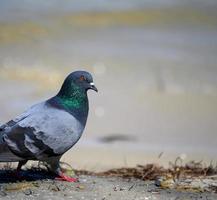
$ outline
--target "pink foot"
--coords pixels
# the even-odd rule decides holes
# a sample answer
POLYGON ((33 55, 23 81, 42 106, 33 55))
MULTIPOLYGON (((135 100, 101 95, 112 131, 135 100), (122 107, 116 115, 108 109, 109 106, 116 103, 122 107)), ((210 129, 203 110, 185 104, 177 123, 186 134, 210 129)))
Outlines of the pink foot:
POLYGON ((57 177, 56 176, 55 180, 63 181, 72 182, 77 182, 78 180, 78 179, 67 176, 62 173, 57 177))

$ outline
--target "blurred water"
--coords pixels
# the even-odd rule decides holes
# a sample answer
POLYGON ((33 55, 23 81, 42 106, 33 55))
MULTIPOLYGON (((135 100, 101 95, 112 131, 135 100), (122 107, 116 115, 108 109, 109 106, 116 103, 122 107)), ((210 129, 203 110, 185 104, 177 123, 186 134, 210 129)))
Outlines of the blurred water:
POLYGON ((112 0, 88 0, 72 1, 64 0, 60 1, 56 0, 49 0, 45 1, 41 0, 36 1, 30 0, 19 0, 21 1, 13 0, 9 0, 5 1, 1 0, 0 3, 0 8, 1 16, 0 21, 10 21, 35 19, 39 19, 50 14, 59 15, 68 13, 89 12, 101 12, 131 10, 153 9, 171 8, 175 7, 190 8, 198 8, 201 10, 205 10, 209 12, 215 12, 217 6, 215 0, 205 0, 207 1, 199 0, 190 0, 192 1, 184 0, 154 0, 156 1, 148 0, 112 0))
MULTIPOLYGON (((192 158, 215 160, 217 141, 217 105, 217 34, 216 1, 176 1, 164 0, 152 1, 148 0, 124 1, 84 1, 34 1, 26 0, 18 1, 0 1, 0 103, 0 121, 6 121, 34 103, 47 98, 57 92, 65 76, 70 72, 77 69, 85 69, 92 72, 100 92, 98 95, 90 93, 90 115, 84 137, 78 147, 80 152, 90 153, 89 149, 102 148, 105 156, 106 152, 110 152, 113 156, 119 152, 116 161, 120 160, 120 156, 126 157, 134 163, 142 163, 148 156, 152 157, 163 151, 169 154, 178 155, 184 152, 192 158), (127 135, 134 140, 126 142, 115 142, 111 144, 100 144, 98 139, 110 135, 118 135, 127 135)), ((76 155, 70 152, 77 159, 76 155)))

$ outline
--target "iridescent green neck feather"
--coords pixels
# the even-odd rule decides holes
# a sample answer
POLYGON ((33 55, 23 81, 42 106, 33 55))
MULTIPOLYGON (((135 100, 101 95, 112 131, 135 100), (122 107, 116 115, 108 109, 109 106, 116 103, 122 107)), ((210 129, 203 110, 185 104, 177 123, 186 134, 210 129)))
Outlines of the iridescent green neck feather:
POLYGON ((51 99, 48 103, 54 107, 59 108, 57 109, 62 109, 74 116, 77 120, 85 126, 87 119, 89 108, 87 95, 87 91, 83 88, 75 84, 71 81, 72 82, 68 82, 68 80, 66 80, 63 85, 60 91, 55 97, 51 99))
POLYGON ((72 82, 69 84, 64 84, 57 96, 59 100, 59 102, 65 109, 74 110, 78 109, 85 110, 87 109, 88 103, 87 92, 82 88, 76 85, 72 82))
POLYGON ((73 116, 81 123, 85 126, 87 119, 89 108, 88 102, 87 91, 90 89, 97 91, 96 87, 93 85, 93 81, 92 77, 88 72, 82 71, 77 71, 68 75, 63 84, 58 94, 50 99, 46 102, 48 106, 50 106, 53 108, 62 110, 69 113, 73 116))

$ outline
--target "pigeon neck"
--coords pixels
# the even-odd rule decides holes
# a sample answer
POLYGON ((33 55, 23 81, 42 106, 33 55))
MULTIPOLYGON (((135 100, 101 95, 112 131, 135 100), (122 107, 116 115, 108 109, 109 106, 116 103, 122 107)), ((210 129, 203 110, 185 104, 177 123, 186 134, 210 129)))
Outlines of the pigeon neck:
POLYGON ((85 126, 87 119, 89 109, 89 105, 87 96, 87 92, 79 87, 67 88, 62 87, 59 93, 54 97, 48 100, 47 103, 53 107, 63 110, 69 113, 75 117, 83 126, 85 126))
POLYGON ((81 88, 77 87, 73 87, 69 88, 68 87, 66 88, 62 88, 58 94, 57 97, 59 98, 60 102, 66 109, 73 110, 79 109, 83 110, 84 108, 84 111, 87 105, 88 107, 88 103, 87 92, 81 88))

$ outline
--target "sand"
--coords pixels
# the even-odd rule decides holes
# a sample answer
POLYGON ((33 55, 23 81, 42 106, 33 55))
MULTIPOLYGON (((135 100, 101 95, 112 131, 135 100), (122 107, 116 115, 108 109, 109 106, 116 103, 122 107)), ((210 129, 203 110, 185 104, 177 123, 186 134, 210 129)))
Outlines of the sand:
POLYGON ((19 200, 24 199, 53 199, 51 200, 59 199, 57 200, 65 199, 84 200, 82 199, 91 200, 179 200, 194 200, 198 199, 203 200, 212 200, 217 199, 217 194, 207 193, 183 192, 175 190, 164 190, 156 187, 153 181, 144 181, 133 179, 110 178, 90 176, 79 176, 79 183, 70 183, 58 181, 48 180, 30 182, 12 183, 2 183, 1 186, 0 198, 3 200, 10 199, 15 199, 19 200))
MULTIPOLYGON (((179 178, 179 180, 175 182, 167 175, 166 176, 159 172, 163 176, 159 176, 153 179, 151 174, 145 181, 140 177, 140 179, 134 178, 135 177, 129 170, 125 170, 125 175, 131 175, 129 176, 121 176, 121 170, 117 171, 112 175, 109 173, 97 173, 86 171, 69 170, 65 172, 69 175, 75 174, 72 177, 76 177, 78 181, 73 183, 55 180, 53 175, 44 170, 36 168, 23 170, 19 174, 24 178, 18 180, 14 175, 14 171, 10 169, 9 170, 5 169, 0 170, 0 199, 4 200, 9 199, 23 200, 32 199, 59 200, 64 199, 85 200, 163 200, 211 200, 217 199, 217 175, 209 176, 191 176, 191 178, 179 178)), ((140 169, 138 168, 130 168, 133 170, 140 169)), ((149 170, 147 168, 145 175, 149 170)))

